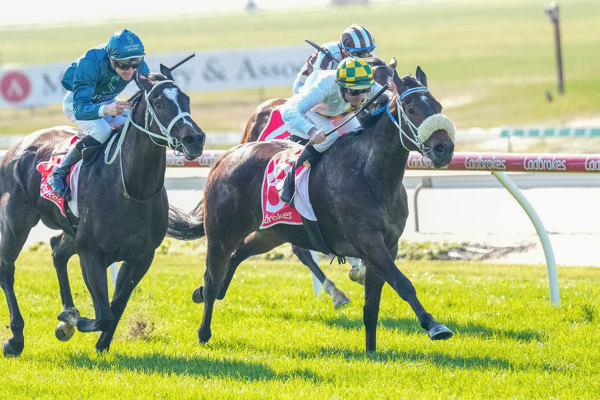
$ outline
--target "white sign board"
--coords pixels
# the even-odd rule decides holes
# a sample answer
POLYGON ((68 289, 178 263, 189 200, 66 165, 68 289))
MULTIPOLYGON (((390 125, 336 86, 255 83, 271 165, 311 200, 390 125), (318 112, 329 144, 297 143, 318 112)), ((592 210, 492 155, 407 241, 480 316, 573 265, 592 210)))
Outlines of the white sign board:
MULTIPOLYGON (((176 69, 173 74, 176 82, 186 92, 260 88, 290 86, 290 91, 297 73, 307 58, 315 50, 307 46, 293 46, 289 47, 279 47, 206 51, 196 51, 196 56, 176 69)), ((60 82, 63 74, 70 62, 8 68, 0 68, 0 108, 30 108, 61 102, 66 92, 60 82)), ((191 54, 192 53, 171 53, 147 55, 146 60, 152 72, 158 72, 161 63, 169 67, 191 54)), ((123 93, 124 98, 136 92, 137 88, 132 82, 123 93)))

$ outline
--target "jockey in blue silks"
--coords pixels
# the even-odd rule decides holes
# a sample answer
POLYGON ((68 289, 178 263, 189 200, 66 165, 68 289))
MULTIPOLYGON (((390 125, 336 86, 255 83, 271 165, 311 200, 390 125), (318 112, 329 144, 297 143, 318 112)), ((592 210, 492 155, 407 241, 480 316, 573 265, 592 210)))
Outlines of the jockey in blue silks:
POLYGON ((130 82, 136 73, 147 75, 150 71, 144 60, 144 47, 140 39, 131 31, 125 29, 115 33, 108 42, 88 50, 82 57, 72 63, 63 75, 62 84, 67 93, 63 101, 63 110, 67 118, 81 129, 84 136, 82 140, 72 145, 61 163, 55 167, 48 182, 57 195, 64 197, 67 190, 66 177, 72 166, 81 159, 83 148, 98 145, 105 142, 110 135, 112 127, 122 126, 125 122, 131 106, 128 101, 115 100, 130 82))

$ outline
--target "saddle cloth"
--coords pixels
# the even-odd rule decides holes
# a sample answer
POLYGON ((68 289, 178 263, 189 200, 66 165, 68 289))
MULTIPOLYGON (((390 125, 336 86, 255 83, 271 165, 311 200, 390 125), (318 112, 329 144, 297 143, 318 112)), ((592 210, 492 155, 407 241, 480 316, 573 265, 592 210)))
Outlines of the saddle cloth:
POLYGON ((272 111, 266 126, 260 134, 257 141, 268 141, 274 139, 285 139, 290 136, 290 132, 287 131, 284 123, 282 119, 280 110, 276 108, 272 110, 272 111))
POLYGON ((269 161, 264 175, 261 194, 261 203, 263 214, 263 218, 260 228, 264 229, 279 223, 297 225, 302 225, 302 217, 316 222, 316 217, 308 199, 308 179, 310 170, 303 165, 297 168, 296 173, 296 193, 294 199, 295 208, 291 207, 280 199, 280 195, 285 177, 295 161, 302 149, 296 150, 289 150, 278 153, 269 161))
MULTIPOLYGON (((66 217, 65 206, 65 199, 57 195, 50 186, 47 181, 50 176, 51 176, 53 168, 61 162, 64 157, 71 144, 75 143, 79 138, 75 136, 68 142, 64 142, 55 148, 55 151, 59 153, 65 152, 65 154, 54 155, 47 161, 38 163, 36 168, 42 175, 40 186, 40 193, 41 197, 48 199, 58 207, 63 215, 66 217)), ((80 166, 83 161, 79 161, 71 168, 71 172, 67 176, 67 182, 71 191, 71 200, 69 203, 69 207, 74 215, 77 216, 77 184, 80 166)))

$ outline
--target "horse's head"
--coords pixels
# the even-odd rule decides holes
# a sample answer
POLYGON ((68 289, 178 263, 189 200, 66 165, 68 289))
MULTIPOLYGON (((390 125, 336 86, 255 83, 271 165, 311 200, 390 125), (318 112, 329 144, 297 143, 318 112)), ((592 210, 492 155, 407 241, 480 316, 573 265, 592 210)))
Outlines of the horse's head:
POLYGON ((452 159, 454 148, 455 127, 449 118, 441 114, 442 106, 431 94, 426 86, 427 80, 425 73, 417 66, 416 77, 406 76, 401 78, 395 73, 394 82, 397 93, 389 108, 391 114, 397 113, 398 117, 401 143, 408 150, 418 151, 433 162, 434 167, 440 168, 448 164, 452 159))
POLYGON ((190 116, 190 99, 173 81, 160 74, 152 73, 146 76, 137 76, 137 84, 143 92, 143 98, 138 101, 145 101, 145 116, 139 116, 134 115, 131 117, 145 121, 146 125, 144 131, 154 137, 158 137, 166 141, 167 145, 175 151, 181 151, 189 161, 201 155, 205 141, 205 134, 197 125, 190 116))

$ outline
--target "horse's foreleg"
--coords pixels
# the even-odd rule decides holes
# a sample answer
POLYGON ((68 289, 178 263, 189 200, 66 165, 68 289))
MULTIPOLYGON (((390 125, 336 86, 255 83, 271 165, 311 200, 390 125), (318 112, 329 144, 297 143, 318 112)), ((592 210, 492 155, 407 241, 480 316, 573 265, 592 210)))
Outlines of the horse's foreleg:
POLYGON ((74 334, 77 321, 80 317, 80 313, 74 305, 71 292, 67 268, 67 263, 71 256, 75 254, 75 248, 73 242, 62 234, 49 239, 52 249, 53 264, 57 274, 62 305, 62 311, 58 314, 57 318, 60 322, 55 329, 55 335, 59 341, 68 341, 74 334))
POLYGON ((371 270, 367 269, 365 276, 365 281, 364 285, 365 293, 365 304, 363 308, 363 322, 365 327, 366 345, 366 352, 376 352, 376 332, 382 289, 385 281, 378 276, 371 270))
POLYGON ((322 285, 325 292, 330 295, 334 304, 334 307, 339 307, 350 302, 349 297, 344 292, 337 288, 333 282, 327 278, 319 266, 314 260, 311 251, 292 245, 293 252, 304 265, 306 265, 317 278, 322 285))
POLYGON ((363 250, 365 250, 363 259, 366 263, 367 272, 366 276, 376 274, 393 288, 399 296, 409 304, 415 313, 421 326, 426 330, 432 340, 444 340, 452 337, 452 332, 446 327, 435 320, 425 309, 417 298, 416 291, 412 283, 396 266, 394 262, 394 258, 397 253, 397 247, 389 251, 385 251, 381 246, 376 243, 370 243, 372 247, 368 247, 369 242, 363 241, 363 250))
POLYGON ((104 255, 100 253, 98 254, 80 254, 80 259, 82 274, 87 288, 92 298, 95 312, 95 319, 80 317, 77 322, 77 329, 81 332, 104 331, 111 329, 114 319, 109 303, 107 275, 106 271, 107 267, 104 261, 104 255))
POLYGON ((101 352, 108 351, 117 326, 122 316, 132 293, 135 288, 148 271, 152 262, 155 253, 153 252, 142 260, 135 263, 125 262, 120 267, 111 304, 111 309, 113 317, 113 322, 109 329, 104 329, 99 338, 96 344, 97 351, 101 352))

